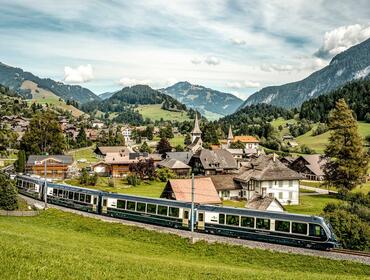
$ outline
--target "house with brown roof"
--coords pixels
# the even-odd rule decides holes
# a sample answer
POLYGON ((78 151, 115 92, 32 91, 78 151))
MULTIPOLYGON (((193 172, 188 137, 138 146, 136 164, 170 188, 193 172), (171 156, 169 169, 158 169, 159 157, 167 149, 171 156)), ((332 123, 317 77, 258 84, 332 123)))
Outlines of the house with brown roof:
POLYGON ((50 178, 64 179, 70 176, 68 175, 73 172, 76 167, 74 167, 74 160, 72 156, 68 155, 47 155, 49 156, 41 155, 29 155, 26 165, 26 173, 32 174, 44 177, 45 175, 45 169, 46 171, 46 177, 50 178))
POLYGON ((218 193, 219 197, 223 200, 238 199, 242 198, 242 191, 243 189, 240 184, 235 181, 234 180, 235 174, 228 174, 224 175, 211 175, 210 177, 218 193))
POLYGON ((287 167, 277 159, 276 154, 271 155, 261 155, 257 158, 254 158, 243 167, 238 175, 234 177, 234 180, 240 184, 243 189, 242 196, 248 200, 257 194, 263 197, 269 196, 274 197, 283 205, 295 205, 299 204, 299 188, 301 175, 295 171, 287 167))
POLYGON ((322 181, 324 178, 324 165, 325 165, 327 161, 319 154, 315 154, 313 155, 304 155, 300 156, 296 159, 290 164, 290 168, 301 174, 302 176, 308 180, 322 181))
POLYGON ((167 158, 157 163, 158 168, 167 168, 171 170, 179 177, 188 177, 190 173, 191 169, 192 168, 188 165, 179 160, 172 158, 167 158))
MULTIPOLYGON (((173 179, 168 181, 161 195, 161 198, 164 198, 176 200, 188 202, 192 202, 192 179, 173 179)), ((215 188, 214 184, 210 178, 194 178, 194 202, 200 204, 221 204, 221 201, 215 188)))
POLYGON ((210 175, 223 174, 235 172, 238 170, 238 165, 232 154, 226 150, 222 149, 218 150, 212 150, 202 149, 192 156, 191 160, 190 160, 189 164, 192 168, 192 171, 197 175, 210 175))
POLYGON ((108 155, 106 154, 113 153, 121 153, 119 152, 128 153, 133 152, 133 151, 130 147, 122 146, 97 146, 94 152, 97 156, 98 157, 103 158, 108 155))
POLYGON ((245 207, 249 209, 254 209, 258 210, 267 211, 284 212, 285 210, 282 204, 275 197, 271 196, 267 196, 263 197, 260 195, 255 195, 249 200, 248 201, 245 207))

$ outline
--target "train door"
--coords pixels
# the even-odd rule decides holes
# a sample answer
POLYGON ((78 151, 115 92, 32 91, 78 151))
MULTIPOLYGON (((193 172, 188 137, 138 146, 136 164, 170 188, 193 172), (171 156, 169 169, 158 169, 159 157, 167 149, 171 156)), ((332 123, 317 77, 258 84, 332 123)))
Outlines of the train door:
POLYGON ((183 212, 182 226, 184 227, 188 227, 189 225, 189 211, 190 213, 189 209, 184 209, 183 212))
POLYGON ((106 214, 107 212, 107 203, 108 201, 107 200, 109 199, 102 197, 102 213, 106 214))
POLYGON ((92 210, 94 212, 99 212, 97 211, 98 207, 98 196, 94 195, 92 197, 92 205, 93 203, 92 210))
POLYGON ((204 230, 205 228, 205 213, 202 211, 198 211, 198 229, 200 230, 204 230))

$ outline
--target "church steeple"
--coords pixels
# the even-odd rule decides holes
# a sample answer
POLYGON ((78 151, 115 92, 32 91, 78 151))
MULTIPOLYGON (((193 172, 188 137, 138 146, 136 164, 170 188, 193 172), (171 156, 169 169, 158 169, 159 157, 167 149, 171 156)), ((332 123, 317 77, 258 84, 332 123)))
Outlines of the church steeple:
POLYGON ((234 138, 233 135, 231 126, 230 124, 229 128, 227 140, 227 144, 229 148, 230 146, 230 145, 232 142, 234 138))
POLYGON ((199 125, 197 113, 196 111, 195 118, 194 127, 191 133, 192 137, 192 142, 194 142, 194 141, 197 137, 201 137, 202 132, 201 131, 199 125))

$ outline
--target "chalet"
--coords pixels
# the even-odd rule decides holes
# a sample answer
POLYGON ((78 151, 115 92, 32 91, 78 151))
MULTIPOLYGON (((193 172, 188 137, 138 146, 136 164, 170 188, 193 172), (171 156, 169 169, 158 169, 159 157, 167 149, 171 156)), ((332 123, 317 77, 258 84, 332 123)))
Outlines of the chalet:
POLYGON ((192 156, 191 160, 190 160, 189 164, 192 168, 194 174, 211 175, 222 174, 234 172, 238 171, 238 165, 231 153, 227 151, 222 149, 218 150, 210 150, 202 149, 192 156))
MULTIPOLYGON (((192 198, 192 179, 174 179, 168 181, 161 195, 161 198, 191 202, 192 198)), ((213 183, 210 178, 194 178, 194 202, 200 204, 221 204, 221 201, 213 183)))
POLYGON ((98 146, 94 151, 97 157, 102 158, 103 158, 108 155, 106 154, 113 153, 119 153, 123 151, 126 152, 132 153, 134 151, 130 148, 125 146, 98 146))
POLYGON ((315 155, 303 155, 294 160, 290 165, 290 169, 291 168, 302 175, 305 179, 311 180, 320 181, 324 179, 324 166, 327 162, 322 156, 318 154, 313 154, 315 155))
POLYGON ((68 155, 47 155, 49 156, 41 155, 30 155, 27 161, 26 166, 26 172, 30 174, 38 175, 44 177, 45 175, 45 168, 46 170, 46 177, 50 178, 63 179, 67 178, 71 172, 75 169, 73 157, 68 155))
POLYGON ((191 169, 192 168, 188 165, 179 160, 171 158, 167 158, 157 163, 157 166, 160 168, 167 168, 171 170, 179 177, 188 177, 190 173, 191 169))
POLYGON ((99 134, 99 130, 97 129, 90 129, 84 128, 87 139, 91 140, 92 141, 96 141, 98 138, 99 134))
POLYGON ((260 195, 255 195, 249 200, 248 201, 245 207, 250 209, 254 209, 258 210, 267 211, 284 212, 285 210, 283 206, 279 201, 279 200, 274 197, 270 196, 263 197, 260 195))
POLYGON ((240 184, 243 190, 242 197, 248 200, 257 194, 263 197, 269 196, 274 197, 283 205, 295 205, 299 204, 299 180, 301 179, 301 175, 287 167, 277 159, 276 155, 262 155, 257 158, 251 160, 234 179, 234 180, 240 184))
POLYGON ((210 177, 218 193, 219 197, 223 200, 238 199, 242 198, 242 189, 241 185, 234 181, 235 174, 229 174, 225 175, 211 175, 210 177))
POLYGON ((110 164, 107 163, 103 161, 98 161, 100 162, 95 163, 91 166, 92 170, 100 176, 110 176, 111 172, 111 168, 110 164))
POLYGON ((288 156, 284 156, 286 157, 283 157, 279 159, 285 166, 290 167, 290 165, 295 159, 295 158, 288 156))
POLYGON ((175 159, 180 161, 187 165, 188 165, 190 160, 193 155, 193 153, 191 152, 167 152, 166 154, 166 158, 175 159))

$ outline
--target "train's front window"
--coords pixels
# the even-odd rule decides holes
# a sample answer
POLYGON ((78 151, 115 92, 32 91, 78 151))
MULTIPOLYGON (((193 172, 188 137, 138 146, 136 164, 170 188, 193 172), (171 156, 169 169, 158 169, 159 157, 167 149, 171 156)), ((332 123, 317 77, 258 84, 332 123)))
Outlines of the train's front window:
POLYGON ((335 240, 336 242, 337 240, 337 238, 334 232, 334 230, 332 226, 329 221, 325 219, 326 220, 324 220, 328 228, 331 233, 331 239, 335 240))

